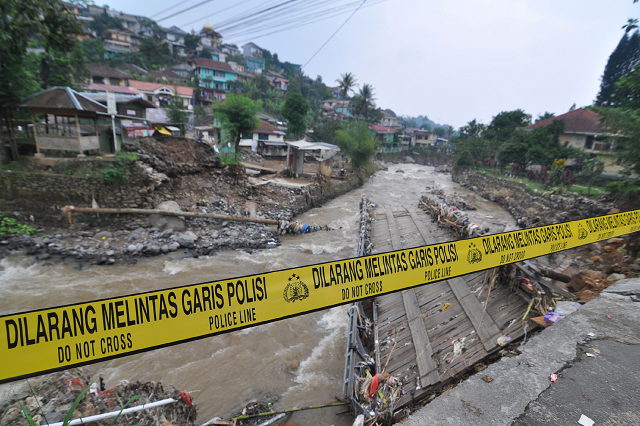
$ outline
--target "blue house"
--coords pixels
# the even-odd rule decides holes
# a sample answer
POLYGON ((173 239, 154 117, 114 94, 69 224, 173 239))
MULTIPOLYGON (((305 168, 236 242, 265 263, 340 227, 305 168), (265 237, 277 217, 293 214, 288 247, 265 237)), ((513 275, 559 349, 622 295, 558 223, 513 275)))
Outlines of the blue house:
POLYGON ((236 74, 228 63, 216 61, 205 58, 194 58, 189 60, 190 64, 195 67, 194 71, 199 77, 202 90, 202 100, 211 102, 215 100, 221 100, 225 99, 228 92, 234 89, 236 80, 236 74))

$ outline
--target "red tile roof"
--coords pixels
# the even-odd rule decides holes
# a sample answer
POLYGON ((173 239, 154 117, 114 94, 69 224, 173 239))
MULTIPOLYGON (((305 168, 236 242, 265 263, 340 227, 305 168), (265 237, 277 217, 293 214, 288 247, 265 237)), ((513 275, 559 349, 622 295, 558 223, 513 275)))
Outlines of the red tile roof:
POLYGON ((554 120, 560 120, 564 122, 565 126, 565 132, 574 133, 601 133, 602 129, 600 126, 600 116, 592 110, 580 108, 561 115, 559 116, 547 119, 526 127, 524 128, 530 130, 550 125, 554 120))
POLYGON ((225 62, 216 61, 211 59, 205 58, 194 58, 189 60, 189 62, 193 62, 197 67, 207 68, 212 69, 235 73, 229 64, 225 62))
POLYGON ((396 130, 390 127, 389 127, 382 125, 373 124, 369 126, 369 128, 379 134, 391 134, 396 133, 396 130))
POLYGON ((284 133, 281 131, 276 127, 262 120, 259 120, 259 126, 255 129, 254 130, 255 133, 265 133, 276 134, 276 132, 284 133))
MULTIPOLYGON (((135 80, 130 80, 129 82, 131 87, 143 91, 154 91, 161 87, 165 87, 170 90, 174 91, 174 85, 170 84, 156 83, 147 82, 135 80)), ((177 88, 178 94, 185 96, 193 96, 193 88, 184 86, 175 86, 177 88)))

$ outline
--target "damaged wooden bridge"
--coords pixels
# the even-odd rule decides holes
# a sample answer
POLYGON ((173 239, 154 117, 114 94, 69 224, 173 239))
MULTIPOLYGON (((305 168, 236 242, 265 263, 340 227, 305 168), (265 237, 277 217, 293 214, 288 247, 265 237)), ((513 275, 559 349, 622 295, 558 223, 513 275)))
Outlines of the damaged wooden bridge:
MULTIPOLYGON (((505 286, 495 286, 491 291, 487 284, 491 271, 483 271, 375 298, 372 306, 375 338, 376 371, 388 373, 402 383, 402 390, 392 408, 396 410, 423 398, 434 392, 439 387, 465 371, 473 368, 476 363, 501 349, 499 342, 521 338, 525 332, 522 319, 528 307, 528 303, 505 286)), ((453 236, 450 230, 438 227, 424 211, 410 207, 378 206, 372 213, 371 233, 374 253, 379 253, 451 241, 453 236)), ((351 393, 355 386, 348 381, 357 381, 356 377, 349 377, 345 374, 346 387, 351 393)))

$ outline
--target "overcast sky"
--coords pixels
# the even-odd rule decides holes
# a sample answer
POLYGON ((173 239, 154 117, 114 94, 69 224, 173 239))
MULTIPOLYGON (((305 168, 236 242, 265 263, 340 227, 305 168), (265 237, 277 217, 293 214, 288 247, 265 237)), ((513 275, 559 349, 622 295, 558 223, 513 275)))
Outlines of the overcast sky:
MULTIPOLYGON (((360 83, 373 84, 379 107, 392 109, 399 115, 425 115, 437 122, 450 124, 457 128, 475 118, 487 124, 498 112, 522 108, 533 117, 548 110, 558 115, 567 111, 574 102, 580 107, 591 104, 598 91, 601 76, 607 60, 623 33, 621 27, 630 18, 640 16, 640 5, 628 0, 388 0, 360 9, 303 71, 314 79, 319 74, 327 85, 333 85, 342 72, 353 72, 360 83)), ((349 15, 349 11, 339 16, 292 30, 260 38, 226 37, 223 42, 240 43, 252 40, 258 45, 278 54, 281 60, 304 65, 349 15)), ((214 25, 239 13, 273 2, 262 0, 213 0, 206 4, 159 23, 163 26, 177 25, 185 30, 200 29, 206 22, 214 25), (183 25, 198 19, 202 19, 190 25, 183 25)), ((108 0, 107 4, 114 9, 137 15, 150 16, 173 5, 179 6, 154 18, 158 19, 198 3, 203 0, 108 0)))

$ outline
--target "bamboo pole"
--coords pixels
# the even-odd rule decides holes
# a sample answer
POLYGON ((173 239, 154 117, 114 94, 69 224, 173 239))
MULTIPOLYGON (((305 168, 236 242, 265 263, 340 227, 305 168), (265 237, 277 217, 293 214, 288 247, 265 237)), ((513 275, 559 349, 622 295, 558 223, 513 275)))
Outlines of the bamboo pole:
POLYGON ((63 210, 64 213, 91 213, 114 214, 156 214, 170 216, 196 217, 243 222, 249 222, 273 225, 277 225, 279 221, 272 219, 263 219, 240 216, 223 215, 219 214, 195 212, 181 212, 167 211, 152 209, 122 208, 95 208, 83 207, 65 206, 63 210))

